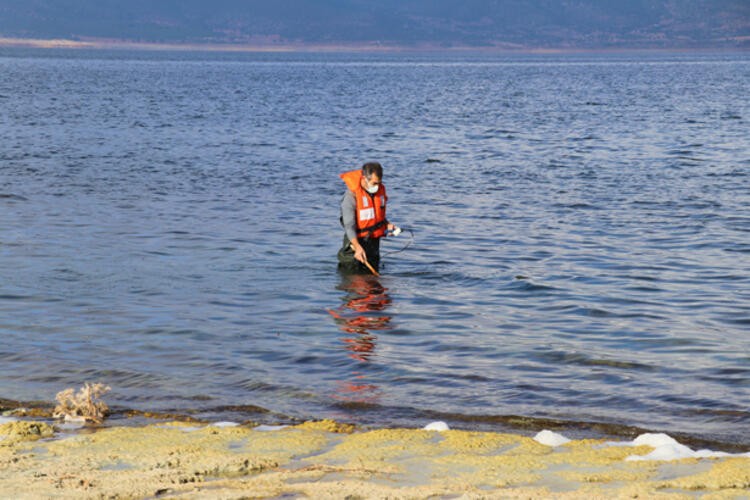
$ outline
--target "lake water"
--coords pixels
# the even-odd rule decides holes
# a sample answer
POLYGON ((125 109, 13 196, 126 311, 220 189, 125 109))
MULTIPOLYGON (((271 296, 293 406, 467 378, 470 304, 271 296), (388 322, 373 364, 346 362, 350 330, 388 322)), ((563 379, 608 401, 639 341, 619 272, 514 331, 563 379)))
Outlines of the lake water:
POLYGON ((112 386, 106 400, 113 408, 184 412, 212 419, 332 418, 369 425, 422 425, 439 418, 456 427, 505 429, 522 417, 569 422, 572 429, 599 424, 631 426, 750 446, 750 53, 497 56, 482 55, 260 54, 40 51, 14 49, 0 54, 0 399, 53 401, 56 392, 90 381, 112 386), (384 243, 383 277, 341 277, 334 257, 341 241, 338 206, 345 187, 337 174, 373 159, 384 164, 391 220, 412 231, 384 243))

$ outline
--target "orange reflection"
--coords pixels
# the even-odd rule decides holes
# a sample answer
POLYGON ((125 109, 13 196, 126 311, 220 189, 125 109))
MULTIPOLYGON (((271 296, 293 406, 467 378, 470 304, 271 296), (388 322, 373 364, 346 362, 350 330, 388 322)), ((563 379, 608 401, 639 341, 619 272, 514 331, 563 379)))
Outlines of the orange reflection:
MULTIPOLYGON (((382 313, 392 304, 389 295, 375 275, 342 275, 342 283, 336 288, 345 292, 342 305, 329 311, 341 331, 345 334, 341 339, 349 357, 363 363, 369 363, 374 359, 377 342, 377 336, 374 332, 391 329, 391 317, 382 313)), ((365 375, 358 371, 352 374, 353 381, 341 381, 338 385, 338 391, 343 399, 360 402, 372 402, 378 398, 379 390, 377 386, 367 383, 365 375)))

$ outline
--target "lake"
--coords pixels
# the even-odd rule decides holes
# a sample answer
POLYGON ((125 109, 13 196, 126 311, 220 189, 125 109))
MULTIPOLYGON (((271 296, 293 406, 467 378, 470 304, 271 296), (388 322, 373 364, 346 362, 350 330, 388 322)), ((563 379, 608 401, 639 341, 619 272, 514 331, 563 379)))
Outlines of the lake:
POLYGON ((750 447, 750 53, 498 54, 251 54, 1 49, 0 66, 0 399, 53 401, 56 392, 90 381, 111 385, 106 401, 121 414, 128 409, 185 413, 208 419, 280 421, 328 417, 365 425, 420 426, 438 418, 457 428, 508 429, 522 421, 563 423, 573 433, 593 434, 635 427, 750 447), (389 219, 410 231, 383 242, 382 277, 340 276, 335 265, 341 238, 339 203, 346 187, 337 175, 368 161, 382 162, 389 195, 389 219))

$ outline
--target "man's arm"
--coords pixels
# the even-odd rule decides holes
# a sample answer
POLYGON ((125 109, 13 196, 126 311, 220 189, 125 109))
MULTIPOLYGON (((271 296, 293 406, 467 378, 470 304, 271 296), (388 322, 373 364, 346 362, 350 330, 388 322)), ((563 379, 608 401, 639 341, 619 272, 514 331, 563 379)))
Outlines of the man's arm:
POLYGON ((354 256, 356 260, 364 263, 366 259, 366 255, 364 250, 357 238, 356 223, 356 201, 352 192, 348 189, 341 201, 341 212, 342 222, 346 235, 349 240, 354 251, 354 256))

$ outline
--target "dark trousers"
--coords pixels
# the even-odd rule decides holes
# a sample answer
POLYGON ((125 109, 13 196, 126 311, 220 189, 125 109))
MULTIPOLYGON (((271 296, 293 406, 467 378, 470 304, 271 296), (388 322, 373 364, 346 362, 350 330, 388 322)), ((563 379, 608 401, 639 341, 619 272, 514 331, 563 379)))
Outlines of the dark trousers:
MULTIPOLYGON (((342 247, 338 253, 338 267, 342 272, 358 274, 372 274, 366 266, 354 258, 354 252, 351 246, 350 240, 344 235, 342 247)), ((380 238, 367 238, 358 240, 364 249, 369 263, 375 270, 379 270, 380 254, 379 248, 380 238)))

